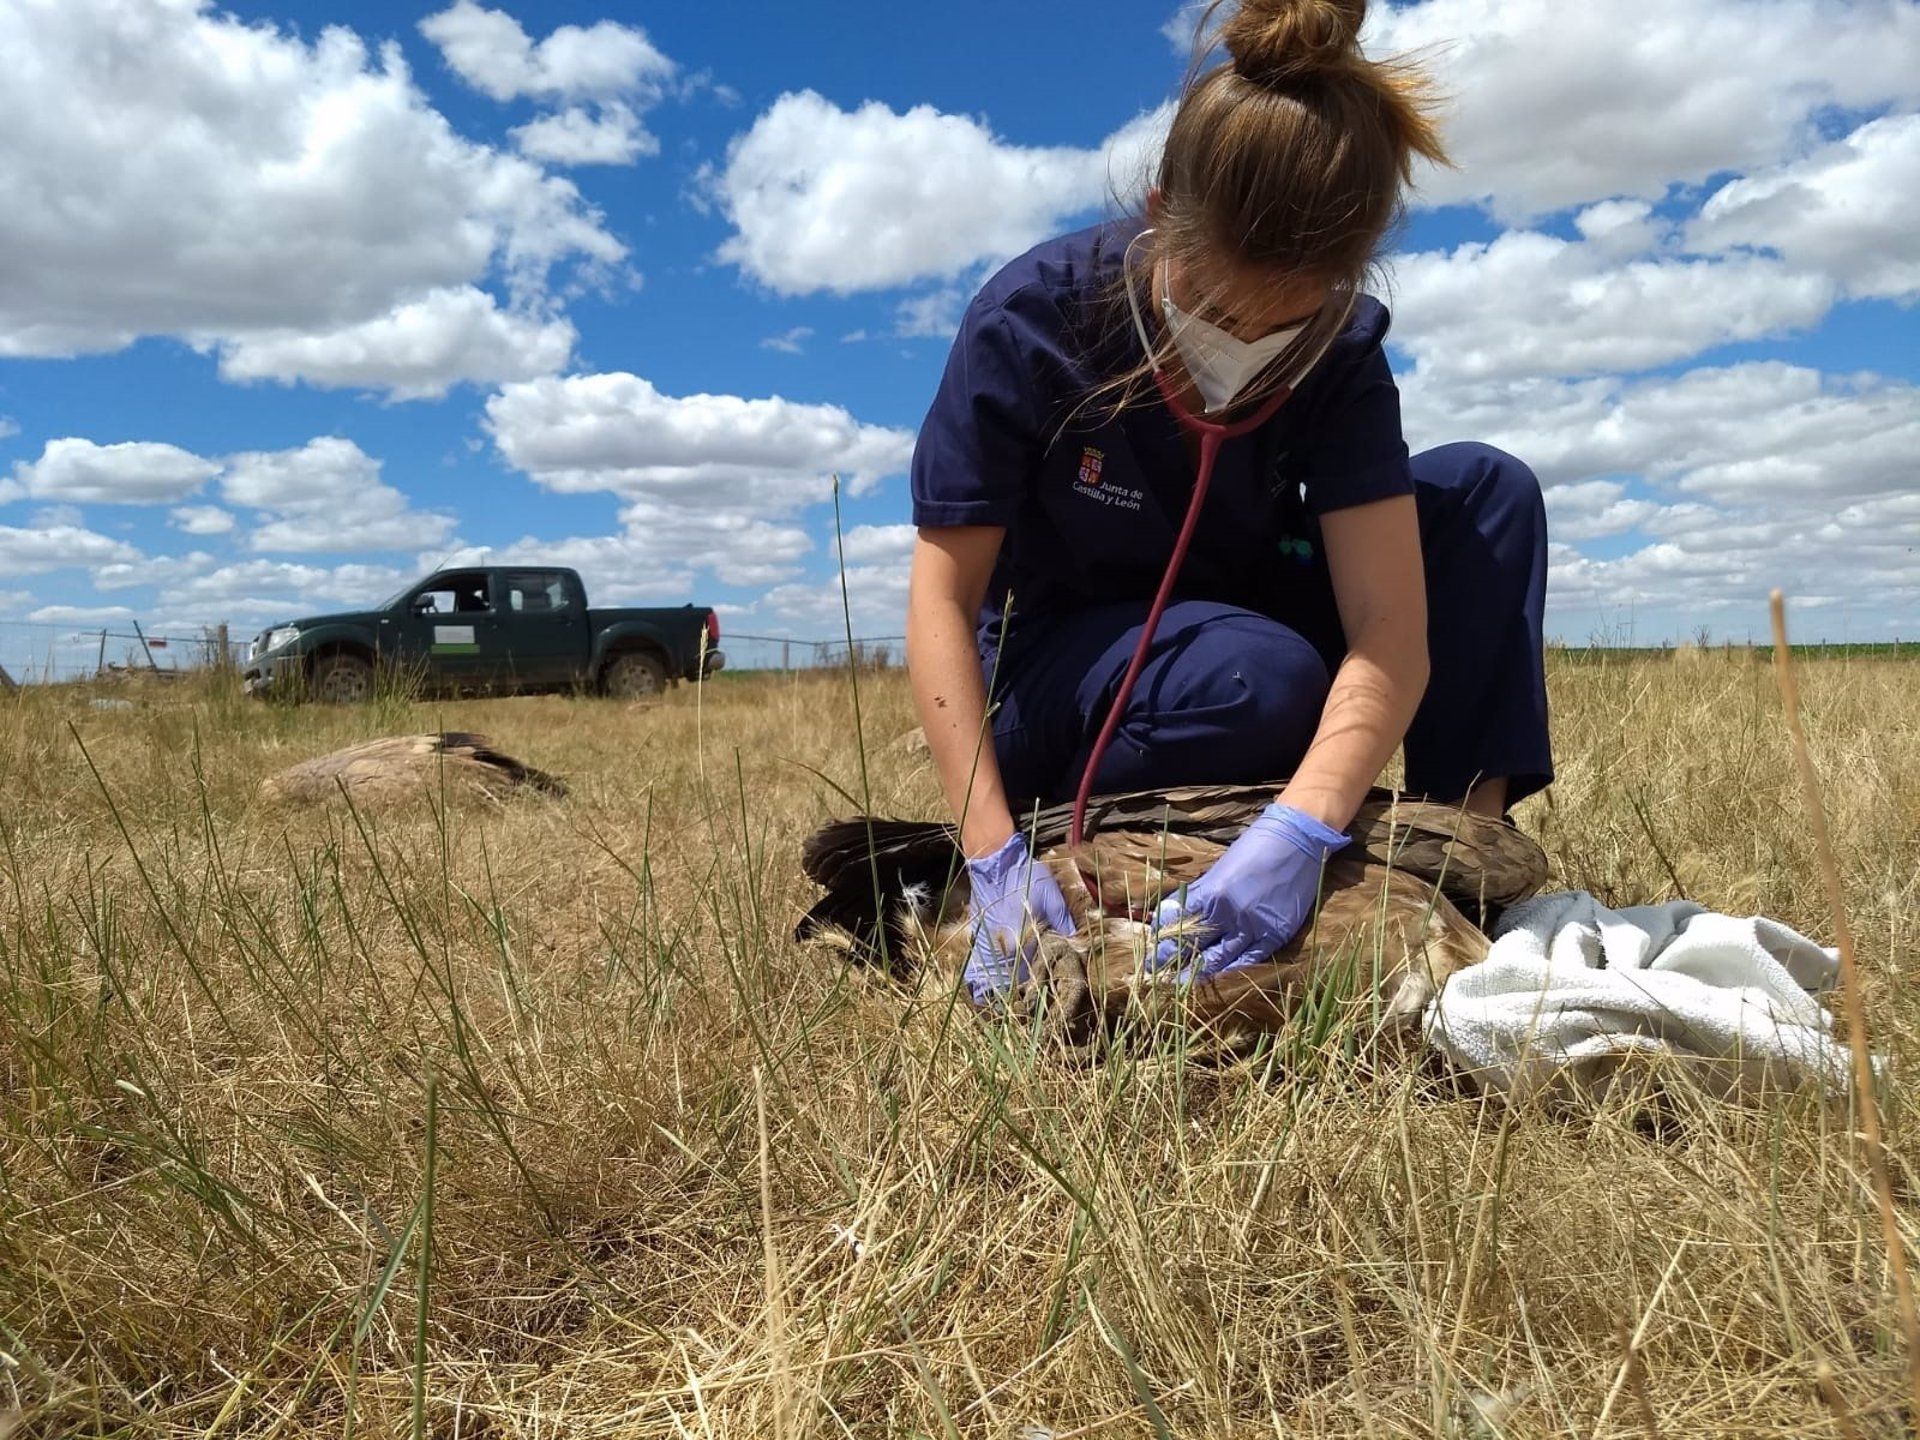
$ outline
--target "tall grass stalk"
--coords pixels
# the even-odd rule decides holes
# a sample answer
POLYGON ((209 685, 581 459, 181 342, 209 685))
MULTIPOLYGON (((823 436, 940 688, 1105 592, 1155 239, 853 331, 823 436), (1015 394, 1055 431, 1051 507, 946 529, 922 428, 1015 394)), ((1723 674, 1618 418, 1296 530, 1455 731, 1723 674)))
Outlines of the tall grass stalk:
POLYGON ((1776 589, 1770 597, 1776 668, 1795 761, 1839 951, 1851 1064, 1863 1145, 1878 1204, 1889 1275, 1894 1288, 1905 1345, 1909 1392, 1909 1424, 1920 1433, 1920 1324, 1883 1141, 1859 970, 1841 877, 1828 830, 1818 774, 1814 767, 1801 719, 1799 690, 1787 633, 1785 597, 1776 589))
POLYGON ((426 1085, 426 1108, 424 1150, 424 1174, 416 1267, 416 1310, 413 1352, 413 1383, 411 1429, 413 1440, 424 1440, 426 1432, 427 1356, 433 1259, 435 1186, 438 1163, 438 1084, 435 1076, 429 1075, 426 1085))

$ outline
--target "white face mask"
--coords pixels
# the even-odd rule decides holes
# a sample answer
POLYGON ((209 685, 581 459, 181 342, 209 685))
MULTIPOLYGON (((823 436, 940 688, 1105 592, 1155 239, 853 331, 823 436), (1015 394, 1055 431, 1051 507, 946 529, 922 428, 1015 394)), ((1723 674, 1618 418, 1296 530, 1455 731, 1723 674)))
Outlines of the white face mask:
MULTIPOLYGON (((1188 375, 1202 399, 1205 413, 1214 414, 1226 408, 1311 325, 1311 318, 1248 343, 1217 326, 1189 314, 1175 305, 1163 286, 1161 304, 1165 322, 1188 375)), ((1128 298, 1143 351, 1151 358, 1155 349, 1147 333, 1136 295, 1129 285, 1128 298)), ((1133 243, 1153 232, 1145 231, 1133 243)))
POLYGON ((1185 312, 1175 305, 1163 286, 1161 304, 1167 327, 1185 368, 1203 402, 1205 414, 1224 410, 1304 333, 1311 321, 1303 321, 1248 342, 1239 339, 1224 329, 1185 312))
MULTIPOLYGON (((1350 315, 1357 293, 1349 290, 1336 297, 1339 307, 1251 342, 1242 341, 1222 329, 1180 310, 1164 292, 1161 298, 1163 317, 1184 365, 1209 415, 1228 407, 1263 372, 1315 325, 1321 326, 1314 344, 1293 357, 1282 379, 1286 387, 1297 386, 1328 349, 1350 315)), ((1138 338, 1150 363, 1157 365, 1156 350, 1146 328, 1136 287, 1130 280, 1124 287, 1138 338)), ((1133 247, 1155 232, 1151 228, 1142 230, 1128 245, 1124 264, 1130 264, 1133 247)))

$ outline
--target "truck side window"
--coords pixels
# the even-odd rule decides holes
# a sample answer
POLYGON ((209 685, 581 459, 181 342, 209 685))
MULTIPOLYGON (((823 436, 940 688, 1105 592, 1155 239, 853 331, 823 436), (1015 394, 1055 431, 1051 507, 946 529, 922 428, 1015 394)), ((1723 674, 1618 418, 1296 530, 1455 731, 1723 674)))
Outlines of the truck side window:
POLYGON ((508 572, 506 579, 508 602, 511 609, 523 613, 549 613, 567 610, 573 603, 571 591, 565 576, 550 572, 508 572))
POLYGON ((457 572, 436 578, 430 587, 417 593, 412 603, 415 613, 443 614, 484 612, 490 608, 487 593, 487 578, 485 574, 457 572))

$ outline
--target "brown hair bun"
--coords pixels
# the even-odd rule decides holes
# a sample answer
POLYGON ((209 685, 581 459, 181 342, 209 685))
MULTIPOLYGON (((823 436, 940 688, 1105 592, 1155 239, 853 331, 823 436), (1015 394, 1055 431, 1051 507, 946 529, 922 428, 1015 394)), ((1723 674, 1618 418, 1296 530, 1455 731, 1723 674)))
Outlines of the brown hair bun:
POLYGON ((1365 14, 1365 0, 1244 0, 1222 26, 1219 39, 1231 57, 1235 70, 1256 84, 1271 85, 1349 69, 1359 59, 1358 36, 1365 14))

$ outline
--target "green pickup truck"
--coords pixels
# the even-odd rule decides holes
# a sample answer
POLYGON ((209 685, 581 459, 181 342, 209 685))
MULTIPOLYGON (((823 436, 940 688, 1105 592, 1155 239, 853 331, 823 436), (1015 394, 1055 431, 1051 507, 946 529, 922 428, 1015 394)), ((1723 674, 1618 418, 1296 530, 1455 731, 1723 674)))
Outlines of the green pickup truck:
POLYGON ((590 609, 579 574, 570 568, 507 567, 445 569, 415 583, 373 610, 310 617, 271 627, 252 641, 243 670, 248 694, 275 692, 339 703, 368 701, 382 670, 400 675, 429 689, 510 693, 584 687, 624 699, 655 695, 680 680, 695 680, 724 666, 717 615, 705 607, 590 609))

